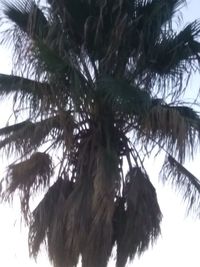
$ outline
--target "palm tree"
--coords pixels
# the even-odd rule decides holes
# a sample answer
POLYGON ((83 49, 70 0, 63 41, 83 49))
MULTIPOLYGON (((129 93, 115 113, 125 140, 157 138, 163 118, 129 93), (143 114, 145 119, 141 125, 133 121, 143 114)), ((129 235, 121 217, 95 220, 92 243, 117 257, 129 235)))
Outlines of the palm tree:
POLYGON ((145 169, 144 161, 154 151, 158 152, 164 151, 166 158, 162 170, 164 181, 169 181, 181 191, 190 211, 194 211, 199 215, 199 205, 200 183, 184 166, 186 155, 192 155, 200 140, 200 117, 190 106, 180 102, 192 72, 199 69, 200 44, 197 40, 200 33, 200 25, 198 21, 189 24, 180 31, 173 30, 173 22, 185 0, 67 0, 48 0, 43 6, 31 0, 18 0, 16 1, 1 1, 3 6, 3 22, 9 22, 8 27, 3 36, 3 41, 11 43, 14 53, 13 75, 0 74, 0 93, 2 97, 13 96, 15 121, 0 130, 0 147, 8 157, 13 154, 17 160, 9 165, 7 176, 2 181, 1 199, 9 202, 17 192, 20 198, 22 213, 29 228, 29 240, 30 256, 37 257, 41 244, 45 242, 50 260, 55 267, 71 267, 76 266, 81 256, 83 267, 106 267, 112 251, 116 247, 116 267, 122 267, 137 254, 143 253, 160 234, 160 224, 162 216, 157 199, 156 192, 145 169), (30 201, 41 189, 45 194, 35 209, 30 209, 30 201), (24 120, 17 119, 22 113, 24 120))

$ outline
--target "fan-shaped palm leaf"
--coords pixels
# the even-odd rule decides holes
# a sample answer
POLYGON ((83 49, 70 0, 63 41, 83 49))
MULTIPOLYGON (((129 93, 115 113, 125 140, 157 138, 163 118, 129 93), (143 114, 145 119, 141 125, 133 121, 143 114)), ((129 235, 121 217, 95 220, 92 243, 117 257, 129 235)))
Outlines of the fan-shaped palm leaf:
POLYGON ((200 191, 200 180, 196 178, 193 174, 186 169, 183 165, 170 155, 166 158, 166 160, 161 173, 164 182, 171 182, 172 186, 174 186, 177 191, 182 194, 183 198, 183 199, 187 204, 187 212, 190 213, 192 212, 199 217, 200 215, 199 211, 200 203, 199 193, 200 191))
POLYGON ((115 111, 125 113, 132 115, 137 115, 145 113, 150 107, 151 105, 151 99, 150 95, 146 91, 142 90, 136 86, 131 86, 126 80, 120 79, 115 79, 111 77, 103 77, 98 80, 97 81, 97 89, 102 98, 104 98, 106 103, 109 105, 112 105, 115 111))
MULTIPOLYGON (((186 64, 190 64, 190 60, 194 57, 198 56, 200 49, 200 44, 194 39, 199 36, 200 32, 200 25, 197 21, 190 24, 183 30, 175 36, 171 36, 166 39, 164 39, 159 43, 156 44, 149 59, 150 68, 160 74, 168 74, 172 71, 179 69, 182 70, 178 67, 182 64, 184 70, 186 64)), ((147 58, 148 61, 148 55, 147 58)))
POLYGON ((185 157, 188 153, 192 153, 196 146, 199 142, 199 132, 200 120, 196 112, 194 112, 192 108, 182 106, 154 105, 144 116, 139 123, 140 129, 145 136, 146 142, 151 141, 155 142, 160 146, 173 153, 179 157, 180 161, 184 161, 185 157))
POLYGON ((35 150, 40 146, 46 141, 51 133, 51 138, 56 138, 57 140, 61 140, 65 141, 66 145, 69 147, 72 141, 75 124, 72 117, 69 113, 66 113, 48 118, 35 123, 33 123, 29 120, 0 129, 0 135, 4 137, 0 142, 0 149, 4 148, 8 146, 6 150, 8 154, 9 150, 13 151, 15 149, 19 152, 23 150, 25 154, 35 150), (54 134, 53 130, 57 131, 54 134))

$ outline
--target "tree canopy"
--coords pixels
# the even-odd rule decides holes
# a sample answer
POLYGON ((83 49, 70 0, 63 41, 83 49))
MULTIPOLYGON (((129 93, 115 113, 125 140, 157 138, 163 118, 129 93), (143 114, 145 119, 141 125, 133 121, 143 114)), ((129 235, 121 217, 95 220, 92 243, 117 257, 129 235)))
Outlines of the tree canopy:
POLYGON ((166 158, 161 171, 164 181, 169 181, 181 191, 187 204, 188 210, 200 215, 200 181, 183 166, 187 155, 193 155, 200 141, 200 118, 197 112, 191 107, 191 103, 185 104, 181 101, 192 73, 199 70, 200 57, 200 44, 198 40, 200 33, 200 21, 194 21, 176 31, 173 26, 185 1, 179 0, 49 0, 42 3, 31 0, 20 0, 12 1, 0 0, 3 11, 2 20, 7 26, 2 36, 2 42, 11 45, 13 50, 13 71, 11 75, 0 74, 0 95, 3 99, 8 96, 13 96, 15 121, 0 129, 0 148, 8 157, 14 155, 17 160, 8 166, 7 176, 2 180, 1 200, 10 201, 16 193, 20 198, 22 214, 29 228, 29 247, 31 256, 37 257, 41 244, 45 242, 50 261, 57 267, 75 267, 81 257, 83 267, 106 267, 114 247, 116 247, 116 267, 124 267, 128 260, 133 260, 136 254, 141 255, 159 236, 162 216, 155 189, 145 169, 145 159, 154 153, 165 152, 166 158), (30 209, 30 202, 35 195, 41 191, 45 194, 34 210, 30 209))

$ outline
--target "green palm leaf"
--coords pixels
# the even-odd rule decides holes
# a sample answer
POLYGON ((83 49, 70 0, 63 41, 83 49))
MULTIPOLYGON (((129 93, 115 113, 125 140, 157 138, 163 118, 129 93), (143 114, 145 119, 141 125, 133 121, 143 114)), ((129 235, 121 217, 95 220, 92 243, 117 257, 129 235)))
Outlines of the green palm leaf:
POLYGON ((34 38, 41 38, 45 37, 48 31, 48 22, 42 11, 39 9, 33 0, 23 1, 25 0, 21 0, 16 2, 5 1, 4 3, 3 10, 4 8, 4 13, 9 19, 10 20, 20 27, 21 30, 29 34, 34 38))
POLYGON ((19 93, 23 95, 34 96, 39 97, 37 98, 41 99, 45 96, 51 95, 52 94, 52 90, 47 83, 36 82, 36 81, 21 77, 12 75, 0 74, 0 95, 4 96, 9 95, 13 93, 19 93))
POLYGON ((181 67, 184 68, 187 64, 191 64, 191 59, 196 58, 198 59, 200 51, 200 44, 194 39, 197 39, 200 33, 200 22, 196 21, 187 26, 186 28, 176 35, 163 40, 160 43, 156 44, 152 53, 151 58, 149 58, 150 68, 160 74, 167 74, 172 71, 177 70, 181 67))
POLYGON ((48 138, 54 138, 57 140, 65 142, 69 146, 72 141, 72 137, 75 124, 73 118, 68 113, 60 115, 54 116, 34 123, 28 120, 20 123, 5 127, 0 129, 0 135, 4 137, 2 139, 0 142, 0 149, 4 149, 7 147, 6 152, 15 150, 19 152, 24 151, 25 154, 35 150, 43 144, 48 141, 48 138), (63 136, 65 132, 66 137, 63 136))
MULTIPOLYGON (((18 26, 22 33, 26 34, 37 44, 34 49, 29 43, 29 49, 32 49, 33 54, 35 59, 35 63, 33 58, 26 58, 30 61, 28 62, 33 61, 34 67, 38 65, 38 68, 40 65, 40 71, 49 70, 47 71, 61 73, 69 71, 69 65, 72 69, 72 65, 67 57, 63 58, 63 55, 59 55, 58 48, 59 50, 58 44, 52 39, 55 35, 54 31, 57 30, 53 25, 49 25, 47 20, 43 13, 36 5, 32 0, 27 1, 17 1, 16 3, 10 2, 5 2, 4 7, 4 12, 8 19, 18 26)), ((22 39, 21 41, 25 43, 30 42, 22 35, 22 39)))
POLYGON ((185 3, 185 1, 183 0, 172 0, 168 1, 164 0, 154 0, 152 1, 136 1, 135 14, 137 14, 136 21, 138 20, 137 24, 137 28, 143 32, 145 41, 145 48, 146 52, 150 52, 151 48, 148 46, 153 46, 158 40, 165 24, 169 22, 169 21, 172 17, 177 11, 179 7, 185 3))
POLYGON ((137 115, 142 114, 148 110, 150 108, 151 104, 151 97, 146 91, 142 90, 136 86, 129 84, 126 80, 120 79, 115 79, 111 77, 101 77, 97 82, 97 92, 104 98, 106 103, 109 105, 113 106, 114 110, 117 111, 133 115, 137 115))
POLYGON ((200 215, 199 211, 200 203, 200 180, 198 179, 190 172, 179 162, 173 157, 170 154, 166 159, 165 163, 161 172, 162 178, 165 183, 170 182, 175 189, 182 195, 183 199, 183 201, 187 203, 187 212, 189 213, 193 213, 199 217, 200 215))

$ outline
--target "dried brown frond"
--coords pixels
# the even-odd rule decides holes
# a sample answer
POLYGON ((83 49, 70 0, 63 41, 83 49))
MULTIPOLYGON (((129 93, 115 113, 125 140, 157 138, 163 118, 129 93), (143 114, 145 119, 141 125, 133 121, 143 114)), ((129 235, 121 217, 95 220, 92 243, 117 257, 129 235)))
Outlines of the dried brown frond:
POLYGON ((190 172, 179 162, 176 159, 169 155, 166 159, 162 169, 161 174, 162 179, 166 184, 166 182, 170 182, 175 189, 182 195, 184 203, 185 201, 187 205, 187 212, 189 213, 193 213, 200 217, 200 180, 197 178, 190 172))
POLYGON ((40 121, 34 123, 28 120, 23 122, 5 127, 0 129, 0 134, 3 138, 0 142, 0 149, 3 148, 6 152, 7 156, 9 156, 11 152, 16 151, 23 154, 29 153, 35 150, 46 142, 51 138, 62 140, 64 141, 66 146, 68 149, 72 145, 73 137, 73 132, 75 127, 75 123, 73 117, 67 112, 63 112, 58 115, 50 117, 40 121))
POLYGON ((100 147, 99 148, 96 157, 96 171, 93 184, 94 188, 92 199, 92 219, 89 233, 88 238, 88 242, 86 246, 83 251, 82 256, 83 267, 90 267, 94 266, 99 267, 106 267, 112 250, 113 224, 114 204, 115 192, 119 190, 118 186, 119 184, 118 161, 114 152, 114 151, 100 147))
POLYGON ((186 154, 193 155, 193 150, 194 152, 196 146, 199 142, 199 131, 198 127, 193 127, 193 122, 190 120, 180 112, 179 107, 175 108, 172 108, 166 105, 167 106, 156 105, 146 114, 141 121, 139 127, 142 133, 143 141, 147 143, 152 141, 156 143, 160 147, 165 149, 174 155, 177 155, 180 161, 184 161, 186 154))
POLYGON ((48 154, 43 153, 39 152, 35 152, 29 159, 24 161, 17 164, 10 165, 8 171, 8 175, 6 181, 6 188, 2 195, 2 200, 7 200, 11 198, 16 191, 18 191, 20 196, 21 206, 22 211, 26 220, 29 213, 29 201, 30 197, 34 195, 40 188, 43 189, 49 186, 50 179, 53 173, 53 168, 51 160, 48 154))
POLYGON ((149 245, 154 243, 160 233, 160 224, 162 216, 158 203, 157 199, 156 192, 147 175, 142 172, 139 168, 134 168, 127 174, 127 184, 126 189, 125 198, 121 200, 118 204, 116 208, 114 221, 115 225, 115 230, 114 237, 116 238, 117 248, 117 267, 124 267, 128 259, 133 259, 136 253, 141 254, 149 247, 149 245))
POLYGON ((77 265, 79 258, 87 244, 88 236, 91 226, 92 207, 93 185, 93 177, 92 173, 95 168, 95 159, 94 155, 95 151, 93 142, 96 141, 92 132, 84 132, 81 140, 74 143, 74 150, 71 151, 70 163, 73 164, 72 176, 71 179, 75 182, 73 191, 61 206, 59 215, 61 219, 57 219, 56 215, 52 225, 48 232, 48 248, 49 256, 55 267, 69 267, 77 265))
POLYGON ((92 185, 87 176, 83 176, 81 184, 78 183, 76 184, 73 192, 67 200, 64 207, 64 249, 65 247, 64 256, 62 259, 63 266, 71 267, 72 266, 76 266, 78 262, 80 255, 84 255, 84 251, 88 245, 88 235, 91 229, 91 206, 93 190, 92 185))
POLYGON ((29 231, 29 250, 31 256, 36 257, 40 249, 41 244, 47 240, 47 246, 50 260, 54 263, 54 266, 59 267, 65 266, 61 263, 65 257, 65 237, 64 233, 65 225, 64 217, 63 217, 65 213, 64 209, 66 200, 73 191, 74 184, 68 180, 59 178, 49 189, 42 200, 35 209, 32 213, 29 231))

